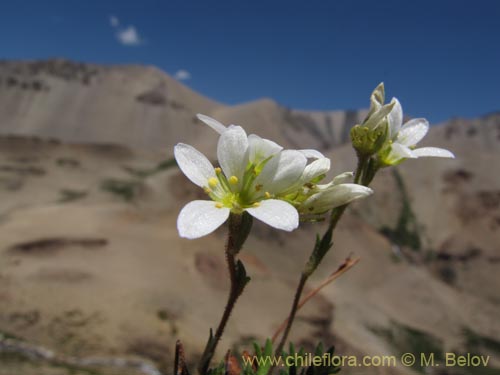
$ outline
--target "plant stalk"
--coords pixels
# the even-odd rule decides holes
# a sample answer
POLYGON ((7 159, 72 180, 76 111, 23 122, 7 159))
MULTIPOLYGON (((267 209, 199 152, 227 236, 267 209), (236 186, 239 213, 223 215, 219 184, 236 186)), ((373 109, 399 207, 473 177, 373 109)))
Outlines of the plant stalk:
MULTIPOLYGON (((314 271, 311 272, 303 271, 300 278, 295 294, 294 298, 284 331, 281 339, 275 351, 275 355, 280 355, 288 338, 292 326, 297 312, 305 284, 314 271)), ((360 156, 358 159, 358 163, 355 175, 354 183, 360 183, 366 186, 371 182, 376 171, 372 164, 372 159, 360 156)), ((348 204, 333 209, 330 216, 329 225, 322 238, 323 240, 327 238, 331 239, 333 231, 337 225, 348 205, 348 204)), ((269 370, 268 374, 271 374, 273 369, 269 370)), ((305 270, 308 269, 306 265, 305 270)))
MULTIPOLYGON (((359 262, 360 258, 350 259, 352 258, 347 258, 341 265, 338 269, 326 278, 320 285, 316 287, 311 291, 303 298, 302 298, 297 306, 297 311, 301 309, 307 302, 315 296, 325 287, 342 275, 354 266, 359 262)), ((273 343, 277 338, 283 331, 286 327, 289 320, 289 316, 285 320, 276 331, 272 338, 273 343)))
POLYGON ((243 215, 231 214, 229 220, 229 225, 228 236, 226 244, 225 252, 230 281, 230 290, 223 314, 218 325, 214 335, 212 335, 212 329, 210 335, 203 353, 198 368, 199 375, 206 375, 208 371, 211 362, 229 319, 238 299, 242 293, 246 284, 249 280, 246 276, 242 263, 236 261, 236 256, 248 234, 243 234, 244 238, 242 238, 242 229, 244 233, 246 230, 242 228, 243 221, 243 215))

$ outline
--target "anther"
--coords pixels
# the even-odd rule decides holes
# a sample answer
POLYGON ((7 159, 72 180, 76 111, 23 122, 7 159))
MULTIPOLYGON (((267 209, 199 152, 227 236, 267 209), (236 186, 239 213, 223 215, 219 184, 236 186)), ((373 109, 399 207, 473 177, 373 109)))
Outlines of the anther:
POLYGON ((218 203, 215 204, 215 207, 218 208, 223 208, 223 204, 218 202, 218 203))
POLYGON ((265 192, 265 194, 264 194, 267 199, 271 198, 271 194, 269 192, 265 192))
POLYGON ((261 184, 257 184, 255 187, 255 189, 257 192, 261 190, 263 186, 261 184))
POLYGON ((239 180, 238 179, 236 176, 231 176, 229 179, 229 183, 233 185, 237 184, 239 180))
POLYGON ((215 169, 216 174, 220 174, 222 172, 221 168, 217 167, 215 169))
POLYGON ((253 207, 259 207, 260 205, 260 203, 259 202, 255 202, 254 204, 253 202, 253 207))
POLYGON ((216 187, 218 183, 218 179, 214 177, 210 177, 212 178, 209 178, 208 182, 209 186, 213 188, 216 187))

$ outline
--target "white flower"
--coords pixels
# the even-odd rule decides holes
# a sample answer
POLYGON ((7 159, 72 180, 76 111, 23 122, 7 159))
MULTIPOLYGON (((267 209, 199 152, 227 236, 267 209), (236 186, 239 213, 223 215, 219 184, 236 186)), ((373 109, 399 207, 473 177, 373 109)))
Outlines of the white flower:
POLYGON ((242 127, 232 125, 227 128, 215 120, 201 114, 199 118, 220 133, 217 149, 217 155, 220 168, 214 168, 208 159, 193 147, 182 143, 175 146, 174 155, 181 170, 191 181, 205 190, 212 200, 199 200, 188 203, 180 212, 177 223, 180 236, 187 238, 197 238, 212 232, 225 222, 231 212, 239 214, 245 211, 254 217, 278 229, 290 231, 298 227, 299 219, 298 212, 292 204, 278 198, 286 189, 297 183, 310 168, 306 170, 307 159, 303 152, 292 150, 283 150, 282 147, 273 142, 254 135, 247 136, 242 127))
POLYGON ((327 185, 316 185, 330 169, 330 160, 316 150, 285 150, 276 143, 253 134, 247 136, 243 128, 233 125, 227 127, 204 114, 197 117, 220 134, 217 149, 217 157, 221 168, 215 168, 204 155, 191 146, 181 143, 175 146, 174 152, 175 158, 181 170, 195 184, 203 188, 211 200, 198 200, 188 203, 180 212, 177 223, 179 233, 183 237, 193 239, 209 234, 225 222, 231 213, 240 214, 245 212, 275 228, 287 231, 291 231, 297 228, 299 223, 299 212, 306 210, 308 214, 322 213, 332 208, 371 194, 372 190, 355 184, 340 184, 345 176, 341 176, 327 185), (310 197, 306 207, 302 205, 310 197))
POLYGON ((395 165, 407 158, 432 157, 454 158, 454 154, 445 149, 433 147, 416 148, 417 143, 421 141, 427 133, 429 129, 429 124, 427 120, 422 118, 412 119, 403 125, 403 113, 401 105, 397 99, 393 98, 391 102, 394 106, 388 116, 388 146, 383 148, 379 153, 379 159, 383 165, 395 165))
POLYGON ((335 177, 329 184, 317 185, 311 187, 309 191, 305 193, 305 198, 299 206, 299 212, 302 214, 322 214, 332 209, 349 203, 355 200, 367 197, 373 194, 373 190, 367 187, 358 184, 350 183, 345 183, 355 175, 351 172, 346 172, 335 177))

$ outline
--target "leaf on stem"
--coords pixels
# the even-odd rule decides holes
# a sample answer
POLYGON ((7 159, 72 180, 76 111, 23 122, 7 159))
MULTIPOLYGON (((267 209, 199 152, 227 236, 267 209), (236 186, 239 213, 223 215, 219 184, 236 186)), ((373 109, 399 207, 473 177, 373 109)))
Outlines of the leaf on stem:
POLYGON ((243 264, 239 259, 236 264, 236 287, 238 292, 237 295, 240 295, 243 291, 246 285, 251 279, 249 276, 247 276, 246 270, 243 264))

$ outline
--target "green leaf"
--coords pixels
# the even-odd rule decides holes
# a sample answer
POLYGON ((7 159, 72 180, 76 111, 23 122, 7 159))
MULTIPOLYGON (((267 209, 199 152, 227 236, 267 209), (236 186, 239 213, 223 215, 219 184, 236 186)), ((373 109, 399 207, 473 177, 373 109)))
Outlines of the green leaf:
POLYGON ((268 360, 261 362, 265 365, 261 365, 258 369, 256 375, 267 375, 268 372, 272 365, 271 361, 269 360, 271 359, 273 355, 273 351, 272 342, 270 339, 267 339, 265 344, 263 354, 262 351, 260 357, 268 360))
MULTIPOLYGON (((336 366, 333 366, 327 363, 323 363, 323 365, 319 366, 309 366, 304 374, 309 375, 329 375, 334 374, 340 372, 341 368, 336 366)), ((319 343, 315 350, 315 355, 322 357, 326 354, 329 354, 329 358, 333 357, 335 349, 332 345, 325 353, 324 348, 322 343, 319 343)))
POLYGON ((233 249, 235 255, 240 251, 248 236, 251 230, 253 222, 253 217, 249 214, 246 211, 241 214, 231 214, 229 226, 230 232, 233 242, 233 249))
POLYGON ((225 365, 224 361, 221 361, 216 367, 212 368, 211 368, 207 371, 207 375, 225 375, 225 365))

